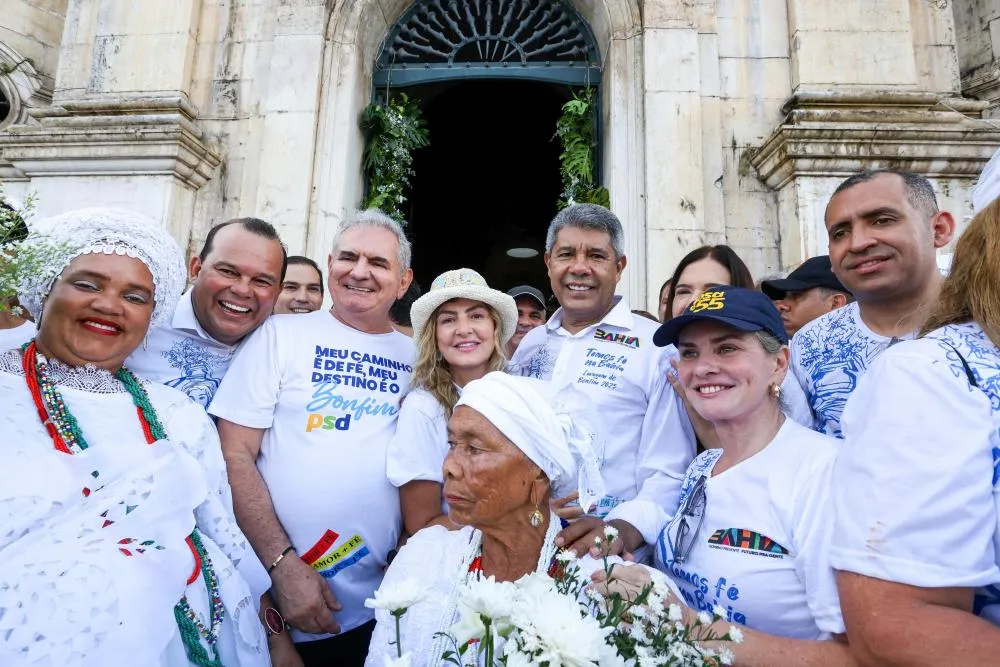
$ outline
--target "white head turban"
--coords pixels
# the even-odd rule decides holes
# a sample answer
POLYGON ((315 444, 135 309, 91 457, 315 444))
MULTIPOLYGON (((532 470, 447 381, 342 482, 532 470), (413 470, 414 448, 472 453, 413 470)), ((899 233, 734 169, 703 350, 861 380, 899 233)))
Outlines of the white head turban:
POLYGON ((997 150, 982 171, 979 179, 972 191, 973 215, 977 215, 994 201, 1000 194, 1000 150, 997 150))
POLYGON ((38 320, 45 300, 55 280, 72 260, 81 255, 93 253, 114 254, 132 257, 141 261, 149 270, 153 279, 155 304, 150 323, 151 328, 165 321, 173 311, 186 283, 186 272, 182 254, 176 242, 160 224, 151 218, 133 211, 111 208, 89 208, 69 212, 42 220, 32 225, 30 234, 20 247, 24 252, 37 254, 42 263, 38 270, 21 278, 18 296, 21 304, 38 320))
POLYGON ((511 376, 501 372, 493 372, 466 385, 456 406, 468 406, 484 416, 546 474, 553 488, 576 480, 580 506, 586 511, 604 496, 604 487, 595 453, 596 431, 585 420, 587 398, 573 388, 564 388, 557 393, 552 384, 535 379, 511 376))

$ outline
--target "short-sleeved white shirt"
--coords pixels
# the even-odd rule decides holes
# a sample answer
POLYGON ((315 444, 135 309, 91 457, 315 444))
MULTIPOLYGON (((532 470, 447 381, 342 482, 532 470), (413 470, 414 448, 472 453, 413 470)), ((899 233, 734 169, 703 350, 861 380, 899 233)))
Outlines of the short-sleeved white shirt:
POLYGON ((441 404, 427 389, 417 388, 409 392, 401 405, 395 433, 389 445, 387 459, 387 475, 393 486, 400 487, 411 481, 422 480, 443 483, 443 461, 448 452, 447 417, 441 404))
MULTIPOLYGON (((695 452, 694 436, 682 403, 667 381, 673 347, 655 347, 652 338, 659 324, 632 314, 625 298, 617 297, 617 303, 600 322, 573 334, 562 328, 563 309, 557 310, 546 324, 527 332, 511 361, 511 372, 550 381, 558 386, 573 385, 589 396, 596 408, 595 423, 602 428, 604 451, 598 453, 607 494, 599 506, 597 514, 628 520, 642 532, 648 521, 643 516, 610 512, 621 503, 634 499, 647 481, 654 477, 646 494, 655 506, 675 505, 683 475, 695 452)), ((656 522, 649 531, 655 531, 660 524, 656 522)))
MULTIPOLYGON (((401 333, 366 334, 342 324, 326 310, 305 314, 273 316, 243 343, 209 409, 212 415, 247 427, 265 429, 257 465, 271 497, 275 512, 300 557, 326 578, 343 608, 335 617, 346 632, 372 619, 374 613, 363 604, 380 584, 388 552, 395 547, 401 526, 398 492, 386 477, 386 450, 395 431, 400 400, 408 388, 414 355, 413 342, 401 333)), ((322 637, 293 631, 294 641, 308 641, 322 637)))
POLYGON ((195 315, 190 290, 180 298, 170 321, 150 330, 145 340, 126 361, 126 365, 138 375, 159 383, 179 389, 207 409, 236 352, 238 345, 226 345, 214 339, 202 328, 195 315))
POLYGON ((919 340, 897 345, 880 357, 858 385, 843 415, 845 442, 834 471, 835 532, 831 560, 835 568, 875 578, 926 588, 951 587, 976 588, 975 612, 995 624, 1000 624, 1000 387, 1000 351, 975 323, 946 326, 919 340), (966 359, 979 387, 971 384, 959 357, 966 359))
MULTIPOLYGON (((832 528, 832 511, 829 505, 830 477, 838 446, 835 440, 787 419, 771 443, 760 452, 713 477, 712 471, 723 450, 708 450, 697 457, 688 470, 681 494, 681 508, 700 477, 707 475, 705 513, 699 529, 686 538, 692 546, 683 563, 674 562, 680 511, 661 530, 655 549, 655 564, 678 584, 688 605, 700 611, 720 607, 728 620, 772 635, 801 639, 828 639, 831 633, 844 633, 834 573, 827 560, 832 528)), ((693 532, 698 521, 687 518, 693 532)))
POLYGON ((861 376, 865 373, 876 357, 895 343, 914 338, 913 334, 894 339, 874 332, 863 323, 858 302, 854 302, 832 311, 809 323, 793 336, 791 343, 791 368, 805 394, 816 421, 816 430, 841 438, 841 415, 848 398, 855 389, 861 376))
POLYGON ((33 339, 37 331, 34 321, 26 321, 15 327, 7 329, 0 329, 0 352, 6 351, 20 346, 28 342, 33 339))

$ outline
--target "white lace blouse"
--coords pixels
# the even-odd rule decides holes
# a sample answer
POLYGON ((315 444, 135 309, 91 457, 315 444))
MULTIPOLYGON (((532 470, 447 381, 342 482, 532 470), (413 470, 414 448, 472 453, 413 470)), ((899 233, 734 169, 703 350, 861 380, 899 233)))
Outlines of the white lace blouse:
POLYGON ((268 585, 267 576, 235 521, 226 471, 215 427, 202 409, 177 390, 156 384, 144 384, 169 439, 147 445, 131 396, 111 374, 92 368, 77 369, 50 362, 50 373, 90 447, 74 456, 57 451, 40 420, 26 384, 19 350, 0 353, 0 452, 4 461, 0 474, 0 663, 6 667, 118 665, 161 667, 190 665, 174 617, 174 606, 185 593, 191 607, 207 628, 210 617, 210 600, 201 574, 187 586, 196 563, 184 539, 197 526, 219 582, 225 610, 217 650, 226 667, 269 665, 266 639, 257 615, 257 600, 268 585))

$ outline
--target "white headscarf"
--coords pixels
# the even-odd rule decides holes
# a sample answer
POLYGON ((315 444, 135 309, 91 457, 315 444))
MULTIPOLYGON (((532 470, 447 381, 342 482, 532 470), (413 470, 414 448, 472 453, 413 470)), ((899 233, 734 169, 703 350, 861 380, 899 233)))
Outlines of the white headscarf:
POLYGON ((994 201, 1000 194, 1000 149, 992 157, 983 169, 977 182, 972 191, 973 215, 977 215, 994 201))
POLYGON ((604 487, 595 453, 596 431, 583 416, 588 413, 586 396, 570 387, 558 391, 549 383, 529 378, 511 376, 501 372, 493 372, 466 385, 456 406, 468 406, 484 416, 545 473, 553 487, 576 480, 580 506, 586 511, 604 496, 604 487))
POLYGON ((42 308, 55 280, 76 256, 92 253, 124 255, 137 259, 147 267, 153 277, 155 306, 151 318, 150 329, 164 322, 172 313, 186 283, 186 270, 180 249, 167 230, 155 220, 137 212, 114 208, 89 208, 72 211, 42 220, 31 226, 31 232, 17 252, 36 253, 42 265, 30 275, 23 276, 18 294, 20 302, 38 322, 42 308))

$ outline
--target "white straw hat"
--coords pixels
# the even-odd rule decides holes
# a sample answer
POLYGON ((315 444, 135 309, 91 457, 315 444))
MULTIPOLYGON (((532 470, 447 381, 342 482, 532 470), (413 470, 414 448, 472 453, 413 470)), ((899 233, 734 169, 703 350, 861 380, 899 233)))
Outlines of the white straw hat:
POLYGON ((410 311, 414 340, 419 340, 422 332, 428 321, 438 307, 449 300, 462 298, 485 303, 497 312, 501 320, 501 344, 505 345, 515 333, 518 316, 516 305, 513 297, 489 287, 483 277, 474 270, 463 268, 444 272, 434 279, 428 292, 419 297, 413 304, 410 311))

